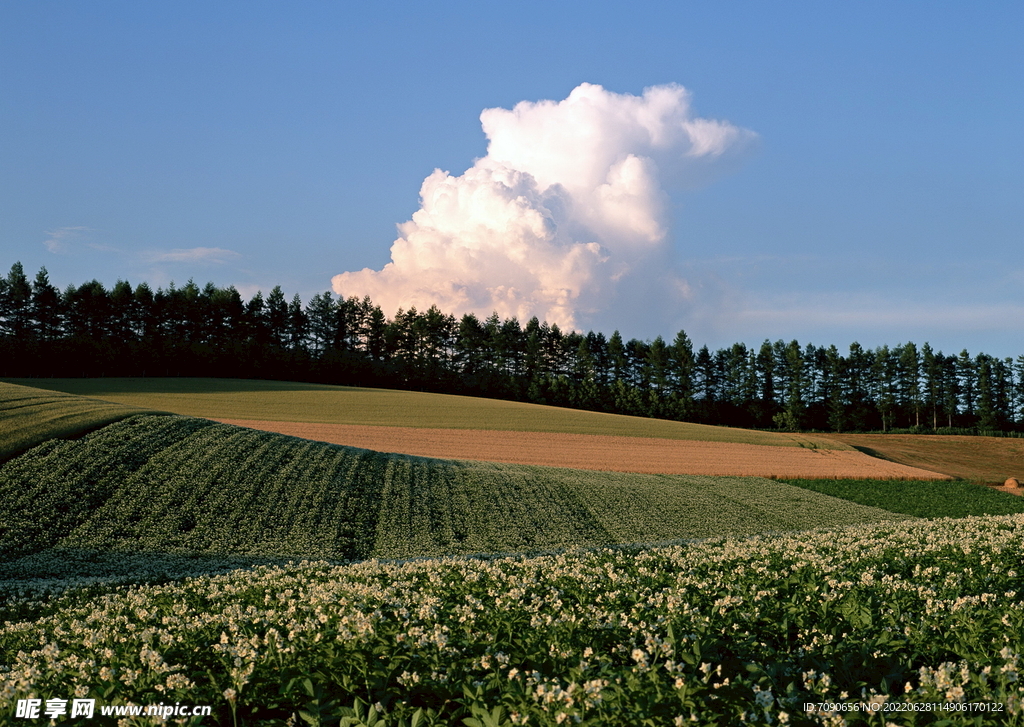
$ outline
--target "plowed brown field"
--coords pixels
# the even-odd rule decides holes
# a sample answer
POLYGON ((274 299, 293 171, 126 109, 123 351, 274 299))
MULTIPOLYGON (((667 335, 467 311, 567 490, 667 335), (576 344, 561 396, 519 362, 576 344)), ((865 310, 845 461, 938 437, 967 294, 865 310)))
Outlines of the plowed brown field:
POLYGON ((280 433, 292 436, 381 451, 440 458, 480 460, 598 470, 647 473, 810 478, 947 479, 944 474, 875 458, 857 451, 628 437, 531 432, 410 428, 228 419, 216 419, 223 423, 280 433))

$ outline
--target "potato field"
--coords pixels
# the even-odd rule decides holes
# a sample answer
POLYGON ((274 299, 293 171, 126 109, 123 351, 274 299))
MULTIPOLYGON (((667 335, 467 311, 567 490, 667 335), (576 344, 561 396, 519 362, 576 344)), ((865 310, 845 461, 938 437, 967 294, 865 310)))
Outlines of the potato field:
POLYGON ((409 456, 347 447, 180 416, 95 408, 95 402, 10 387, 0 392, 0 414, 22 408, 14 436, 47 439, 0 465, 0 724, 47 724, 18 716, 18 700, 88 698, 108 707, 179 703, 211 706, 210 716, 170 718, 95 716, 56 724, 390 727, 552 725, 1024 725, 1022 658, 1024 642, 1024 499, 961 482, 831 480, 788 483, 759 478, 610 472, 409 456), (49 413, 67 410, 75 426, 61 430, 49 413))
POLYGON ((23 614, 0 629, 3 705, 19 696, 73 693, 112 704, 183 701, 216 705, 215 724, 470 725, 825 725, 856 724, 1011 725, 1023 723, 1020 678, 1024 606, 1021 554, 1024 517, 915 521, 666 546, 576 550, 534 557, 454 558, 400 562, 369 561, 343 566, 312 562, 250 568, 156 585, 86 588, 46 601, 8 601, 23 614), (926 711, 894 711, 907 704, 924 706, 926 711))
POLYGON ((0 468, 0 556, 7 560, 47 550, 140 552, 310 557, 343 560, 525 551, 612 543, 657 541, 872 522, 905 517, 765 479, 591 472, 507 464, 440 460, 372 452, 176 416, 138 416, 111 425, 75 441, 49 441, 0 468))

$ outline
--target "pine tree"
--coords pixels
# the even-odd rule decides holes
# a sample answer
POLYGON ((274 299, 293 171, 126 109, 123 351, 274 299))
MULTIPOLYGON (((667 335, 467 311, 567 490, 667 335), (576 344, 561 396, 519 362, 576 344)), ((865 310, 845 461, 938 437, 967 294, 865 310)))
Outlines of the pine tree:
POLYGON ((275 346, 284 347, 288 341, 288 305, 280 285, 276 285, 272 290, 266 301, 266 319, 270 337, 275 346))
POLYGON ((295 351, 302 351, 306 349, 306 344, 309 321, 308 314, 304 311, 300 297, 297 292, 288 307, 288 313, 287 336, 289 348, 295 351))
POLYGON ((50 341, 59 337, 61 332, 61 299, 59 291, 50 283, 46 268, 42 267, 37 274, 32 287, 31 316, 34 322, 37 335, 43 340, 50 341))
POLYGON ((669 384, 673 399, 676 418, 685 419, 690 416, 693 410, 693 393, 694 357, 692 343, 685 331, 680 330, 669 348, 669 365, 668 372, 669 384))
POLYGON ((21 262, 15 262, 0 289, 0 332, 18 339, 28 336, 32 330, 32 289, 24 272, 21 262))
POLYGON ((920 427, 921 395, 920 386, 921 370, 921 360, 915 343, 909 342, 898 349, 898 385, 900 404, 912 419, 914 427, 920 427))
POLYGON ((318 356, 322 356, 331 346, 335 336, 335 330, 337 321, 335 305, 330 291, 326 291, 311 298, 306 310, 309 323, 309 334, 313 350, 318 356))

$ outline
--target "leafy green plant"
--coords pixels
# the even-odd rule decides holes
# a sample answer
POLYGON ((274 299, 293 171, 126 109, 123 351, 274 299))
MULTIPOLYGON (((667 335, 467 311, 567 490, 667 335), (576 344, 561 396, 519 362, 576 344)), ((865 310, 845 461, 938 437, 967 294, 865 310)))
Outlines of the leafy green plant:
POLYGON ((965 481, 877 480, 849 479, 785 479, 788 484, 864 505, 921 518, 954 517, 1024 513, 1024 498, 965 481))
POLYGON ((145 553, 308 557, 349 560, 378 557, 400 558, 497 552, 515 552, 628 542, 646 542, 871 522, 900 516, 758 478, 634 474, 422 458, 356 449, 214 423, 207 420, 169 415, 131 417, 75 440, 45 443, 0 467, 0 553, 8 562, 0 567, 0 576, 20 568, 17 559, 51 550, 64 552, 63 560, 82 561, 75 553, 141 552, 145 553))
POLYGON ((0 719, 12 718, 14 700, 30 695, 84 694, 106 703, 192 702, 216 705, 213 725, 331 724, 418 727, 422 725, 696 724, 867 724, 1008 725, 1024 723, 1020 672, 1024 641, 1024 583, 1020 570, 1024 516, 923 520, 654 547, 599 548, 528 557, 455 558, 342 565, 314 562, 261 566, 160 584, 86 591, 71 588, 53 599, 27 604, 26 618, 0 626, 0 689, 5 696, 0 719), (868 707, 897 702, 940 705, 927 712, 871 712, 868 707))

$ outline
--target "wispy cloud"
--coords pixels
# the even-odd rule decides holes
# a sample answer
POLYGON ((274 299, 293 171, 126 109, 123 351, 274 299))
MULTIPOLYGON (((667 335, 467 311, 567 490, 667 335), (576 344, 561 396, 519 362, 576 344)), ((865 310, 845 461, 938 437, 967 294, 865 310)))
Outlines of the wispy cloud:
MULTIPOLYGON (((54 254, 65 254, 71 252, 75 246, 82 244, 81 237, 93 230, 84 226, 65 226, 46 233, 47 237, 42 244, 46 247, 48 251, 54 254)), ((95 248, 94 244, 90 246, 95 248)))
POLYGON ((735 317, 742 323, 762 326, 777 325, 828 326, 885 330, 905 330, 909 332, 921 329, 939 328, 967 330, 1018 331, 1024 330, 1024 306, 1013 303, 991 304, 957 304, 937 305, 915 304, 884 305, 876 301, 853 304, 838 298, 810 297, 803 304, 790 306, 786 305, 744 310, 735 317))
POLYGON ((144 254, 144 258, 147 262, 154 263, 169 262, 188 263, 223 264, 242 258, 241 254, 231 250, 213 247, 196 247, 187 249, 177 248, 162 252, 155 251, 144 254))

